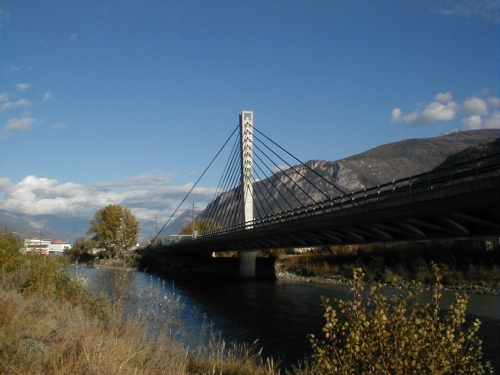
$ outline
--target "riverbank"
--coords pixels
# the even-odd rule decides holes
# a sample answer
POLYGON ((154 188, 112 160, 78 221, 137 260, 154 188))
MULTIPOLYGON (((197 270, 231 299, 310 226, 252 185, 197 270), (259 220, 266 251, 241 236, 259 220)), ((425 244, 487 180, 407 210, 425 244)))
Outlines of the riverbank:
POLYGON ((288 255, 284 254, 278 255, 275 264, 276 279, 324 283, 347 284, 352 278, 352 268, 362 268, 366 276, 366 282, 381 284, 388 288, 400 288, 405 289, 413 283, 420 283, 426 290, 435 283, 434 264, 439 267, 443 290, 458 292, 500 295, 500 249, 498 245, 492 246, 483 246, 485 241, 459 241, 453 242, 422 244, 403 244, 391 247, 349 247, 324 249, 325 252, 288 255))
MULTIPOLYGON (((351 281, 350 279, 337 275, 333 275, 329 277, 321 276, 303 276, 288 272, 283 272, 276 268, 276 279, 278 280, 311 283, 324 283, 344 285, 349 285, 351 281)), ((475 284, 464 284, 466 285, 448 286, 442 285, 441 290, 453 292, 458 292, 479 294, 500 295, 500 287, 492 288, 475 284)), ((382 283, 384 288, 393 289, 408 289, 411 283, 407 281, 399 281, 395 283, 382 283)), ((432 286, 428 284, 423 284, 422 289, 427 291, 431 290, 432 286)))
POLYGON ((219 374, 248 375, 278 375, 279 371, 272 360, 265 362, 256 348, 238 344, 227 345, 215 334, 194 345, 192 340, 187 344, 182 338, 184 328, 181 319, 184 306, 176 295, 164 293, 163 289, 150 285, 147 289, 147 294, 130 294, 122 276, 129 273, 116 270, 117 279, 107 279, 105 283, 106 294, 91 292, 87 286, 87 279, 80 273, 67 273, 61 259, 40 255, 18 256, 16 267, 6 272, 0 252, 0 333, 0 373, 4 374, 107 375, 151 375, 155 374, 178 375, 219 374))

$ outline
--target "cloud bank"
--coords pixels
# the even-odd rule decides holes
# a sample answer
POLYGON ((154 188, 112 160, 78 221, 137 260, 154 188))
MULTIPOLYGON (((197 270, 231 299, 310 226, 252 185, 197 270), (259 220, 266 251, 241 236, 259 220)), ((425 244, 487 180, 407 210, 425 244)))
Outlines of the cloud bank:
MULTIPOLYGON (((192 187, 192 183, 181 186, 171 186, 171 175, 158 172, 150 173, 126 178, 115 181, 105 181, 84 185, 71 182, 61 183, 54 179, 42 178, 33 175, 29 175, 15 185, 7 178, 0 178, 0 202, 0 209, 7 211, 32 215, 51 214, 67 217, 92 217, 96 211, 110 204, 118 204, 128 207, 141 220, 153 220, 157 216, 163 218, 169 218, 192 187)), ((196 187, 190 195, 190 201, 200 202, 200 206, 211 201, 215 192, 215 188, 208 188, 196 187)))
POLYGON ((434 101, 428 104, 422 109, 416 109, 411 113, 404 115, 400 108, 394 108, 391 113, 390 122, 394 124, 399 123, 404 123, 414 126, 427 126, 440 121, 450 121, 460 117, 465 130, 488 129, 500 129, 500 112, 496 109, 500 107, 500 99, 493 96, 482 98, 481 96, 488 92, 484 89, 483 92, 467 99, 460 104, 452 100, 453 96, 450 92, 440 93, 436 94, 434 101))
POLYGON ((30 118, 14 118, 10 120, 9 120, 3 130, 7 133, 11 133, 24 132, 30 129, 32 125, 36 122, 36 119, 30 118))
POLYGON ((500 24, 500 10, 498 4, 498 0, 439 0, 434 3, 433 12, 447 16, 456 16, 471 19, 480 19, 487 22, 491 22, 495 24, 500 24))

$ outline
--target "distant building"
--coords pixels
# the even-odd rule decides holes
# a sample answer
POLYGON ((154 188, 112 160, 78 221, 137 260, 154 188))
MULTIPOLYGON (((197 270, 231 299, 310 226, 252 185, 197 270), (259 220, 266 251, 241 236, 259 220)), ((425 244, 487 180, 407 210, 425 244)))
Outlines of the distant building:
POLYGON ((72 245, 68 243, 64 243, 57 241, 54 243, 49 239, 26 239, 24 242, 24 248, 27 253, 33 253, 45 255, 62 255, 66 249, 72 249, 72 245))

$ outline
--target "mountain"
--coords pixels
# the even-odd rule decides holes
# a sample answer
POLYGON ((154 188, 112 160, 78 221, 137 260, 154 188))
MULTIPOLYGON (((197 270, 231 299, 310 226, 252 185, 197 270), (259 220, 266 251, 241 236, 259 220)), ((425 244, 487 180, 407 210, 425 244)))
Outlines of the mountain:
MULTIPOLYGON (((405 140, 377 147, 362 153, 338 161, 311 160, 302 165, 296 166, 265 179, 254 183, 254 192, 259 192, 259 200, 266 203, 254 210, 254 218, 270 214, 274 211, 286 210, 326 199, 399 179, 424 173, 440 166, 448 160, 454 163, 493 152, 500 152, 498 139, 499 131, 495 129, 486 130, 461 131, 444 134, 434 138, 405 140), (313 184, 322 190, 313 189, 313 184), (337 188, 325 181, 331 181, 337 188)), ((236 208, 235 197, 239 192, 234 190, 222 195, 205 210, 199 218, 209 217, 208 213, 218 205, 236 208)), ((222 217, 210 217, 219 222, 224 222, 222 217)), ((256 207, 260 204, 254 199, 256 207)))
POLYGON ((328 174, 333 172, 334 182, 347 189, 348 192, 374 186, 397 179, 423 173, 436 168, 448 158, 472 146, 491 142, 498 138, 500 134, 497 129, 488 129, 448 133, 434 138, 424 139, 410 139, 381 146, 336 162, 312 161, 308 163, 317 163, 314 167, 324 171, 328 174))
MULTIPOLYGON (((50 239, 53 241, 59 240, 65 242, 72 242, 78 237, 85 237, 87 229, 89 228, 89 219, 74 217, 73 218, 61 217, 54 215, 30 215, 0 210, 0 231, 5 231, 17 234, 22 238, 37 238, 50 239)), ((192 218, 192 209, 188 209, 169 224, 161 233, 162 237, 178 234, 182 228, 191 222, 192 218)), ((140 225, 141 231, 139 235, 139 242, 144 243, 151 239, 161 227, 164 223, 157 223, 151 220, 141 220, 140 225)), ((195 208, 195 216, 200 214, 201 210, 195 208)))
MULTIPOLYGON (((307 195, 318 201, 324 200, 325 196, 312 188, 298 173, 332 196, 337 196, 341 193, 323 180, 323 177, 332 182, 343 191, 347 193, 398 179, 423 173, 436 168, 454 164, 493 152, 500 152, 499 129, 454 132, 427 139, 411 139, 380 146, 359 154, 335 161, 311 160, 306 163, 314 172, 302 165, 294 167, 295 171, 291 170, 285 171, 290 177, 280 173, 254 184, 254 191, 259 193, 259 198, 271 202, 265 213, 269 214, 278 209, 278 204, 288 210, 285 201, 297 206, 297 200, 303 202, 307 200, 307 195), (291 179, 299 183, 292 183, 291 179)), ((72 241, 77 237, 85 236, 86 232, 89 227, 89 220, 84 218, 64 218, 53 215, 28 215, 0 210, 0 229, 18 233, 22 238, 39 237, 55 240, 72 241)), ((192 210, 188 209, 180 215, 162 231, 161 237, 176 234, 192 220, 192 210)), ((163 224, 150 220, 141 220, 141 232, 139 238, 141 244, 151 239, 163 224)), ((231 202, 237 192, 231 191, 219 197, 216 203, 231 202)), ((195 217, 203 218, 214 204, 212 203, 205 211, 195 210, 195 217)), ((261 216, 255 212, 255 217, 261 216)))
MULTIPOLYGON (((191 208, 181 214, 173 221, 162 231, 161 236, 168 236, 175 235, 179 234, 180 230, 187 225, 192 222, 193 213, 193 209, 191 208)), ((204 211, 195 208, 194 212, 194 216, 197 217, 204 211)))
POLYGON ((57 240, 73 242, 76 237, 84 236, 89 226, 89 220, 84 218, 72 217, 61 217, 54 215, 29 215, 0 210, 0 229, 4 229, 10 232, 15 232, 22 238, 37 238, 50 239, 53 241, 57 240))

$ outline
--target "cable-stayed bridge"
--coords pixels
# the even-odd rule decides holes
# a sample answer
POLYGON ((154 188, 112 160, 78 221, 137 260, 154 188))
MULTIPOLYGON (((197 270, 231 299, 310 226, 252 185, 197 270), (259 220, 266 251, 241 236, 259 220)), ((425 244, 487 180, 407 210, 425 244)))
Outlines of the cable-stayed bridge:
POLYGON ((500 154, 495 154, 430 171, 426 173, 397 180, 349 193, 332 183, 334 171, 317 171, 308 163, 304 164, 254 127, 252 110, 240 113, 240 124, 225 144, 226 146, 234 134, 238 134, 234 143, 218 188, 213 200, 196 220, 197 233, 193 229, 193 236, 174 242, 149 246, 146 251, 149 256, 160 257, 175 254, 209 253, 223 251, 238 251, 240 258, 240 274, 244 277, 254 277, 256 251, 260 249, 379 243, 388 243, 452 239, 500 237, 500 154), (299 164, 292 165, 286 161, 287 156, 299 164))

